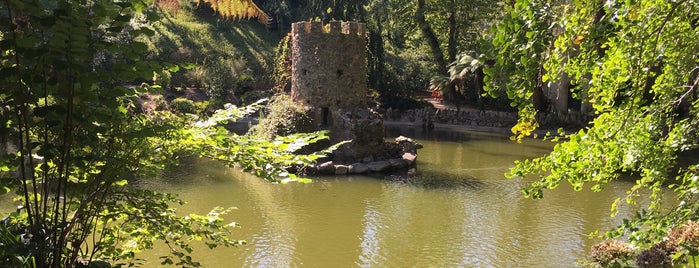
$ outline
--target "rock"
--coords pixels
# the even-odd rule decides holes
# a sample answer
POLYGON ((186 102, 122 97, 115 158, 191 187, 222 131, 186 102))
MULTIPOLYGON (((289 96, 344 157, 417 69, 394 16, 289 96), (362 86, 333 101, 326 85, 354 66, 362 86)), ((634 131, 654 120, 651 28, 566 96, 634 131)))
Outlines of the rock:
POLYGON ((335 172, 335 167, 332 161, 328 161, 321 164, 317 167, 319 173, 324 174, 334 174, 335 172))
POLYGON ((420 144, 415 143, 412 139, 402 136, 400 136, 395 139, 395 143, 400 145, 402 148, 403 152, 417 153, 416 152, 416 150, 421 148, 424 147, 420 144))
POLYGON ((349 167, 345 165, 335 165, 334 167, 336 176, 337 175, 344 175, 348 173, 349 169, 349 167))
POLYGON ((369 163, 367 165, 370 171, 375 172, 382 172, 388 170, 391 166, 391 164, 387 161, 377 161, 369 163))
POLYGON ((389 159, 389 163, 390 163, 392 168, 395 169, 400 169, 404 168, 408 165, 407 161, 401 158, 396 158, 394 159, 389 159))
POLYGON ((351 165, 350 164, 348 172, 351 174, 361 174, 365 173, 369 171, 369 168, 366 164, 362 163, 356 163, 351 165))
POLYGON ((374 161, 374 157, 370 155, 371 156, 364 157, 362 160, 363 163, 369 163, 374 161))
POLYGON ((409 153, 405 153, 402 155, 402 159, 405 160, 408 165, 412 165, 414 164, 417 157, 415 154, 409 153))
POLYGON ((411 139, 407 137, 403 136, 400 136, 395 139, 395 142, 401 144, 399 143, 406 142, 413 143, 415 142, 411 139))

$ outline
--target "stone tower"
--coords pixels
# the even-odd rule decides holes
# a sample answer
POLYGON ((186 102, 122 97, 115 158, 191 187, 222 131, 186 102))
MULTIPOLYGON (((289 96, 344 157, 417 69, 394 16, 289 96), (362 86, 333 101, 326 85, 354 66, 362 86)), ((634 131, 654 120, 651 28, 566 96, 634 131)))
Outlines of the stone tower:
POLYGON ((345 140, 353 140, 350 144, 341 147, 333 156, 340 161, 350 161, 380 154, 383 149, 384 128, 382 117, 368 108, 367 98, 366 32, 364 23, 332 21, 327 26, 319 22, 298 22, 292 24, 291 59, 292 63, 291 96, 293 100, 307 108, 316 130, 325 129, 330 130, 331 143, 345 140))
POLYGON ((347 108, 352 107, 366 107, 367 81, 366 50, 366 35, 363 23, 332 21, 327 27, 319 22, 300 22, 292 24, 292 82, 291 90, 292 98, 306 106, 347 108))

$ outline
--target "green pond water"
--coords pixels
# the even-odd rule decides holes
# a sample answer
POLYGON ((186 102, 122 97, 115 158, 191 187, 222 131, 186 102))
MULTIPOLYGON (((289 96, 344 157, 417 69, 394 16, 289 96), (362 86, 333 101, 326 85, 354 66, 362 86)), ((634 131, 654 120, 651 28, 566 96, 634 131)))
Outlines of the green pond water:
MULTIPOLYGON (((543 200, 523 199, 520 190, 527 182, 522 179, 508 180, 502 176, 515 160, 543 155, 552 149, 551 143, 540 141, 526 141, 520 144, 510 141, 507 136, 449 130, 424 132, 420 129, 391 127, 387 129, 387 137, 402 135, 414 138, 425 147, 418 152, 418 174, 412 178, 417 184, 393 182, 382 176, 348 176, 315 178, 314 183, 281 185, 271 184, 208 160, 194 159, 144 186, 161 191, 175 192, 189 202, 182 212, 206 213, 212 206, 239 207, 227 219, 243 225, 234 231, 234 238, 248 241, 246 246, 208 250, 201 246, 195 256, 207 267, 568 267, 579 266, 578 261, 585 257, 594 241, 587 238, 589 233, 614 226, 620 220, 609 218, 609 204, 629 186, 621 182, 613 184, 600 194, 589 191, 574 192, 571 187, 563 186, 546 193, 543 200)), ((148 265, 157 265, 157 256, 166 250, 162 248, 142 254, 144 258, 154 260, 148 265)))
MULTIPOLYGON (((425 146, 418 153, 418 173, 410 179, 417 183, 392 182, 384 175, 323 177, 306 184, 272 184, 207 159, 189 159, 176 169, 165 172, 160 178, 141 181, 140 186, 155 190, 175 193, 190 203, 177 209, 182 213, 207 213, 213 206, 238 207, 226 220, 240 223, 241 227, 234 229, 233 238, 248 241, 244 246, 210 250, 203 245, 195 246, 194 258, 207 267, 575 267, 596 241, 588 239, 588 234, 596 230, 610 228, 621 220, 609 218, 609 207, 614 198, 623 194, 628 185, 623 182, 613 183, 599 193, 589 191, 575 192, 567 185, 545 193, 543 200, 524 200, 520 191, 527 183, 526 179, 506 179, 503 175, 516 159, 540 156, 550 151, 552 143, 540 141, 526 141, 520 144, 510 141, 507 136, 450 130, 425 132, 419 128, 387 127, 387 137, 410 136, 425 146)), ((168 251, 162 246, 137 255, 145 260, 144 267, 160 266, 158 257, 168 251)))

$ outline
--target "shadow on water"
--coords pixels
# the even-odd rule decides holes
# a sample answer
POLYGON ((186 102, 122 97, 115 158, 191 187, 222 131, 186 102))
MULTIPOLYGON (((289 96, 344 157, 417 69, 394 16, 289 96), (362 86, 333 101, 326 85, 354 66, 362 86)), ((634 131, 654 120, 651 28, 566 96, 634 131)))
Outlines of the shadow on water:
POLYGON ((485 187, 485 183, 475 178, 463 175, 457 175, 444 172, 433 171, 419 172, 415 174, 409 174, 405 172, 389 174, 383 174, 367 175, 377 179, 390 181, 397 184, 403 184, 415 187, 430 189, 458 189, 481 190, 485 187))
POLYGON ((502 134, 481 132, 457 129, 428 129, 412 126, 390 125, 392 126, 386 126, 385 131, 386 137, 396 137, 401 135, 416 139, 421 139, 430 141, 451 142, 467 142, 483 140, 491 140, 495 139, 500 140, 508 140, 508 136, 502 134))
POLYGON ((481 190, 487 185, 480 180, 471 177, 455 176, 451 174, 444 174, 429 172, 431 173, 422 173, 411 178, 410 183, 416 186, 431 189, 464 189, 481 190))

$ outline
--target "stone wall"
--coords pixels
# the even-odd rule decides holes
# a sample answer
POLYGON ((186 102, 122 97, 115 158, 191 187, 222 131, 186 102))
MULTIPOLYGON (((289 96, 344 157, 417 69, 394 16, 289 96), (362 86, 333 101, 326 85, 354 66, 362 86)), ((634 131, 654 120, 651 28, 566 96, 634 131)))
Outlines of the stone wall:
POLYGON ((342 146, 334 153, 335 161, 350 162, 371 155, 382 154, 384 133, 382 117, 369 109, 367 105, 368 88, 367 83, 366 48, 366 32, 364 23, 333 21, 326 25, 319 22, 298 22, 292 24, 291 56, 292 62, 291 96, 294 101, 307 108, 316 130, 325 129, 330 130, 330 141, 334 143, 346 140, 353 141, 342 146))
POLYGON ((352 162, 370 156, 374 156, 378 157, 384 153, 384 130, 383 119, 381 115, 369 109, 353 108, 339 109, 335 110, 332 116, 334 122, 331 128, 331 142, 334 143, 346 140, 352 140, 347 146, 342 146, 334 152, 334 160, 342 162, 352 162))
MULTIPOLYGON (((471 109, 457 111, 452 109, 443 109, 427 108, 401 111, 388 108, 390 109, 383 111, 384 117, 387 120, 408 123, 418 126, 427 126, 431 123, 476 127, 512 128, 517 122, 518 116, 516 112, 491 111, 486 111, 471 109)), ((570 112, 566 114, 556 113, 538 114, 537 120, 542 128, 556 128, 560 127, 569 128, 580 128, 585 126, 590 119, 589 117, 575 112, 570 112)))
POLYGON ((303 105, 332 109, 337 108, 360 107, 367 107, 366 100, 367 93, 366 38, 365 26, 363 23, 334 21, 325 26, 319 22, 298 22, 292 24, 292 38, 291 47, 292 69, 291 95, 293 99, 303 105))
POLYGON ((325 25, 319 22, 298 22, 292 24, 291 41, 291 97, 293 101, 305 107, 316 130, 329 130, 330 142, 334 143, 342 141, 351 140, 333 152, 331 161, 322 164, 317 171, 324 173, 344 174, 348 173, 380 172, 413 166, 416 156, 416 149, 406 157, 401 153, 403 149, 395 147, 402 142, 390 143, 384 142, 384 128, 382 116, 368 107, 367 102, 368 97, 365 24, 353 22, 341 22, 335 21, 325 25))

